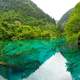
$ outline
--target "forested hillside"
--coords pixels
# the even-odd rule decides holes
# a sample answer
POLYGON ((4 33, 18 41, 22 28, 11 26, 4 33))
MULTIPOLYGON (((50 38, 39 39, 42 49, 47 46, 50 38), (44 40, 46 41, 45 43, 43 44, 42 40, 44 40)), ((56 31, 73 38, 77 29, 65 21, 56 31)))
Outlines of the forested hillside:
POLYGON ((69 40, 69 43, 71 41, 72 42, 76 41, 80 36, 80 3, 78 3, 73 10, 69 17, 64 26, 64 32, 66 36, 67 40, 69 40))
POLYGON ((62 31, 64 31, 64 26, 68 19, 73 10, 74 9, 70 9, 70 10, 66 12, 58 22, 59 29, 62 31))
POLYGON ((42 11, 41 9, 36 6, 38 5, 36 5, 30 0, 1 0, 0 3, 0 39, 8 39, 12 40, 21 39, 39 38, 44 37, 42 38, 49 37, 55 37, 57 36, 56 33, 57 35, 56 31, 56 27, 55 20, 53 19, 42 11))

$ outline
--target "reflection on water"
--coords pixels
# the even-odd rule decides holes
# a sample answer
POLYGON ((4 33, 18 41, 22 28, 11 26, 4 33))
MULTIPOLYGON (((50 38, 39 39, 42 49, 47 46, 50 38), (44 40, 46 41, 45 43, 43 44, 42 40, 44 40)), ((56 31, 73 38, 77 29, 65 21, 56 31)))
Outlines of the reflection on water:
POLYGON ((0 57, 0 61, 5 62, 7 67, 1 65, 0 68, 0 75, 4 77, 9 80, 21 80, 26 77, 27 77, 31 74, 37 69, 38 69, 41 64, 42 64, 53 55, 54 55, 56 51, 56 47, 58 42, 59 41, 61 40, 18 40, 16 41, 6 41, 1 43, 2 47, 0 51, 2 51, 2 54, 4 54, 4 56, 0 57))
POLYGON ((54 55, 49 59, 36 71, 27 78, 22 80, 72 80, 71 74, 67 71, 66 62, 67 62, 65 58, 60 54, 62 53, 57 52, 59 53, 57 53, 54 55))
POLYGON ((1 76, 0 75, 0 80, 8 80, 6 79, 1 76))
MULTIPOLYGON (((12 66, 6 67, 0 66, 0 75, 4 77, 9 80, 22 80, 24 78, 27 80, 72 80, 69 72, 65 72, 67 71, 66 65, 65 63, 67 62, 60 53, 56 53, 56 52, 61 51, 64 46, 64 39, 59 39, 55 40, 26 40, 22 41, 24 40, 18 41, 9 41, 3 42, 2 46, 4 47, 2 48, 1 48, 4 55, 5 56, 1 57, 1 61, 5 62, 9 65, 13 65, 12 66), (34 70, 39 69, 36 71, 34 70), (13 57, 10 57, 11 56, 13 57)), ((1 78, 0 80, 2 80, 1 78)))

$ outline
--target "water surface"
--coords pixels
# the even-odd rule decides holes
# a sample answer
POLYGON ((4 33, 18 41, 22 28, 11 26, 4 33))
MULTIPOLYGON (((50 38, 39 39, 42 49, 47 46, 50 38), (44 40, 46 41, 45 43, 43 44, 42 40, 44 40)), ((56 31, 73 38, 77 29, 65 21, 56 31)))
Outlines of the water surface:
POLYGON ((37 70, 26 79, 22 79, 25 80, 72 80, 71 74, 67 71, 67 65, 66 64, 67 60, 62 56, 60 52, 58 52, 49 59, 42 65, 41 65, 39 69, 37 70))

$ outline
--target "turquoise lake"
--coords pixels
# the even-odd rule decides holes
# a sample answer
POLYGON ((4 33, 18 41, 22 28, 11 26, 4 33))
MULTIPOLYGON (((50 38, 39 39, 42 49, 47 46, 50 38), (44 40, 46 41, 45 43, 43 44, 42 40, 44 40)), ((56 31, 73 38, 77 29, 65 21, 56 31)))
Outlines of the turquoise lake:
POLYGON ((4 77, 9 80, 21 80, 26 77, 27 77, 35 71, 47 60, 52 56, 55 55, 56 52, 61 52, 61 53, 68 61, 68 70, 71 72, 74 79, 74 80, 78 80, 79 78, 80 71, 78 70, 80 69, 79 64, 76 64, 76 68, 75 65, 74 67, 75 63, 78 63, 80 59, 79 55, 79 51, 78 51, 74 54, 69 54, 72 52, 70 52, 71 50, 67 48, 65 48, 66 43, 65 43, 64 39, 57 39, 53 40, 22 40, 12 41, 8 41, 2 42, 0 47, 1 49, 1 56, 0 58, 1 62, 5 62, 7 64, 5 65, 0 65, 0 74, 4 77))

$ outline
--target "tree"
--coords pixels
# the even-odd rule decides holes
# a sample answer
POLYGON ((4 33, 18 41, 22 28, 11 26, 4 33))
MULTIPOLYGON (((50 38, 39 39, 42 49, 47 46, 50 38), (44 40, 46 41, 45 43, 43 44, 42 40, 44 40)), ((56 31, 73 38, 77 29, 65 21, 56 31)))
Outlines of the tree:
POLYGON ((79 32, 80 32, 80 16, 79 18, 80 14, 80 4, 79 2, 73 10, 70 16, 69 17, 68 21, 65 23, 65 29, 64 29, 66 37, 69 42, 75 42, 77 40, 79 32))

